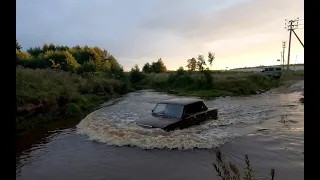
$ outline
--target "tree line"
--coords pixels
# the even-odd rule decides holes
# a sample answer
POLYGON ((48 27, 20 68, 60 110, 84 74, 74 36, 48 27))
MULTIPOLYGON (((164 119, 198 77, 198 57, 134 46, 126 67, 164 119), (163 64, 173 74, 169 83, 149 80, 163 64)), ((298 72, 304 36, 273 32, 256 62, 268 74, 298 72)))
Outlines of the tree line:
MULTIPOLYGON (((88 74, 102 71, 107 73, 112 78, 124 77, 124 72, 123 68, 119 63, 114 56, 110 54, 107 50, 96 47, 90 47, 86 45, 82 46, 77 45, 73 47, 58 45, 54 45, 53 43, 45 44, 41 47, 32 47, 22 52, 22 47, 16 39, 16 64, 28 68, 37 69, 49 68, 82 74, 88 74)), ((186 68, 190 71, 196 71, 205 72, 212 63, 215 58, 215 53, 209 52, 206 61, 203 55, 198 55, 197 58, 193 57, 187 60, 187 64, 186 68)), ((143 72, 144 73, 162 73, 167 71, 167 68, 160 57, 156 62, 148 63, 150 62, 145 63, 141 70, 136 64, 131 70, 131 73, 143 72)), ((178 69, 183 70, 183 66, 178 69)))
MULTIPOLYGON (((212 77, 209 71, 209 65, 211 66, 215 58, 215 54, 209 51, 208 55, 208 59, 206 61, 203 55, 198 55, 198 57, 196 58, 192 58, 187 60, 187 65, 186 67, 188 68, 189 72, 198 71, 203 75, 207 87, 211 87, 212 85, 212 77)), ((131 69, 130 74, 130 81, 134 84, 141 82, 142 80, 146 78, 146 74, 150 73, 154 73, 158 74, 159 73, 166 72, 167 69, 163 62, 161 58, 156 62, 152 62, 152 64, 147 63, 143 66, 141 72, 139 67, 136 63, 131 69)), ((185 74, 185 70, 181 65, 177 70, 175 74, 170 74, 170 76, 169 81, 172 83, 177 80, 182 76, 185 74)))
MULTIPOLYGON (((192 57, 192 58, 187 60, 187 66, 186 66, 189 71, 201 71, 208 70, 210 64, 211 66, 215 58, 215 54, 211 52, 209 52, 207 62, 205 59, 203 55, 198 55, 198 57, 196 58, 192 57)), ((152 62, 152 64, 148 63, 148 62, 144 64, 141 71, 145 73, 159 73, 166 72, 167 70, 167 69, 163 62, 161 58, 156 62, 152 62)), ((132 68, 132 71, 137 71, 139 68, 137 64, 132 68)), ((182 65, 179 69, 183 69, 182 65)))
POLYGON ((16 64, 24 67, 33 69, 40 68, 40 69, 49 68, 82 74, 87 74, 94 73, 99 71, 106 72, 110 77, 117 78, 122 75, 123 76, 124 71, 122 66, 118 62, 114 56, 110 54, 107 50, 101 49, 98 47, 90 47, 86 45, 82 47, 78 45, 73 47, 54 45, 53 43, 45 44, 41 47, 32 47, 26 50, 27 51, 23 51, 21 46, 16 40, 16 64))

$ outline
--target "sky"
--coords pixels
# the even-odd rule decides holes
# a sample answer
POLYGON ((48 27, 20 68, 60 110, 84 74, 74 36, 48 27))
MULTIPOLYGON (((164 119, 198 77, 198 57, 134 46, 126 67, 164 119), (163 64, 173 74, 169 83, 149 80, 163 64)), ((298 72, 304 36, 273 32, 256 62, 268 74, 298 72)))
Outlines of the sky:
MULTIPOLYGON (((125 70, 130 70, 136 63, 140 68, 147 62, 151 63, 161 58, 170 71, 187 65, 187 60, 200 54, 206 57, 208 52, 215 52, 215 59, 210 69, 227 69, 265 65, 273 65, 278 64, 277 59, 281 59, 282 41, 287 41, 288 47, 289 33, 285 28, 285 19, 304 18, 304 0, 191 0, 70 0, 16 0, 16 38, 25 50, 30 47, 41 46, 45 43, 51 43, 71 46, 80 45, 97 46, 107 50, 116 57, 125 70)), ((304 63, 304 50, 296 37, 292 34, 290 63, 304 63)), ((302 25, 295 31, 303 43, 304 41, 304 32, 302 25)), ((287 48, 284 59, 287 59, 287 48)), ((301 19, 300 24, 305 24, 301 19)))

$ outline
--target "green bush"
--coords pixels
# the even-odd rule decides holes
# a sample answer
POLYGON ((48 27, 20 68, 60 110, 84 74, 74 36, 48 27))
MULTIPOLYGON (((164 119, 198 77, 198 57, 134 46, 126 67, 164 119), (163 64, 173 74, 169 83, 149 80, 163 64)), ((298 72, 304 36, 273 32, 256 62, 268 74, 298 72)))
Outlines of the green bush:
POLYGON ((263 90, 267 90, 271 88, 276 87, 280 85, 280 81, 269 78, 263 75, 258 73, 236 72, 231 73, 229 72, 212 73, 212 71, 205 70, 201 72, 187 72, 180 69, 179 71, 173 72, 156 74, 152 73, 146 74, 147 77, 142 80, 139 84, 141 87, 154 89, 162 91, 175 90, 179 92, 178 94, 184 95, 188 95, 204 97, 214 97, 222 95, 247 95, 254 94, 263 90))
POLYGON ((91 60, 89 61, 88 61, 84 63, 77 69, 77 73, 82 74, 94 73, 95 72, 98 70, 98 66, 94 63, 95 62, 91 60))
POLYGON ((73 103, 68 103, 66 106, 66 115, 69 116, 75 116, 80 114, 81 113, 81 109, 77 104, 73 103))
POLYGON ((103 99, 107 99, 118 94, 123 94, 129 92, 129 86, 125 83, 115 79, 108 79, 95 75, 90 75, 83 77, 79 75, 68 72, 49 69, 31 69, 18 66, 16 69, 16 103, 18 114, 16 117, 16 126, 19 130, 23 130, 25 128, 33 128, 37 126, 35 125, 45 121, 45 119, 38 118, 39 115, 38 110, 41 106, 41 113, 44 113, 48 116, 57 117, 60 115, 65 115, 72 116, 76 115, 81 111, 90 109, 100 104, 103 99), (23 115, 23 112, 27 112, 28 116, 23 115), (33 119, 37 119, 37 124, 33 119), (33 125, 26 125, 29 123, 33 125))
POLYGON ((138 66, 139 65, 135 65, 131 70, 129 76, 130 81, 132 84, 136 84, 138 83, 145 78, 146 78, 146 75, 144 73, 140 72, 140 70, 138 66))

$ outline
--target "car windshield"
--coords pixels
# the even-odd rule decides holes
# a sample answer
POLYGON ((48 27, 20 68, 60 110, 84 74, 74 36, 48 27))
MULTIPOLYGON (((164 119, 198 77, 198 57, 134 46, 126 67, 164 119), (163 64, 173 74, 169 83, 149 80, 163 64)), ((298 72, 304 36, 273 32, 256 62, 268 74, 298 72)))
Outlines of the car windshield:
POLYGON ((182 105, 174 104, 170 104, 160 103, 158 104, 157 104, 153 112, 154 114, 159 115, 171 117, 180 118, 182 115, 183 111, 183 107, 182 105))

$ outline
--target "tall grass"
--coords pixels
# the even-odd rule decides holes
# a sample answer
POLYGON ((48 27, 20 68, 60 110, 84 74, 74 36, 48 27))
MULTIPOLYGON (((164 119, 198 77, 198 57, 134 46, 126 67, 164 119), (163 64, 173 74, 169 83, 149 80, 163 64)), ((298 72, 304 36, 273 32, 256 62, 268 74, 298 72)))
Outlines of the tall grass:
POLYGON ((156 74, 145 74, 141 80, 136 83, 141 88, 147 88, 154 89, 160 91, 168 91, 170 92, 175 91, 179 95, 185 95, 198 96, 204 98, 209 98, 221 96, 230 96, 247 95, 254 94, 271 89, 280 85, 280 81, 275 79, 269 78, 259 73, 249 72, 222 72, 224 71, 216 72, 210 72, 207 74, 196 72, 177 71, 177 72, 166 73, 156 74))
POLYGON ((304 70, 299 70, 295 71, 283 71, 282 75, 280 79, 280 80, 284 81, 291 80, 303 80, 304 78, 304 70))
MULTIPOLYGON (((227 163, 223 157, 223 156, 220 150, 219 149, 216 153, 216 162, 212 163, 212 164, 214 168, 217 173, 217 176, 221 178, 223 180, 239 180, 241 179, 241 175, 239 170, 237 166, 233 163, 230 161, 227 163)), ((243 180, 251 180, 255 179, 254 174, 253 168, 250 162, 249 156, 247 155, 245 155, 245 160, 244 175, 242 176, 243 180)), ((274 180, 275 174, 275 169, 271 169, 270 174, 270 179, 273 180, 274 180)))
POLYGON ((62 117, 79 115, 85 111, 91 109, 106 100, 111 98, 128 92, 130 87, 127 83, 114 79, 110 79, 97 75, 88 75, 83 77, 79 75, 59 70, 45 69, 31 69, 20 67, 16 67, 16 107, 17 111, 16 122, 16 127, 17 131, 21 131, 34 128, 40 124, 44 124, 50 121, 58 119, 62 117))

